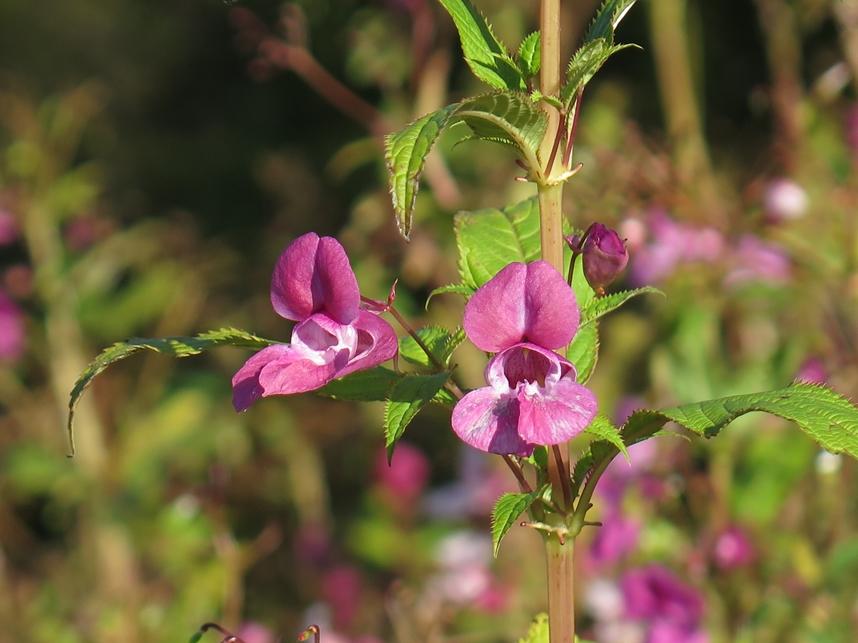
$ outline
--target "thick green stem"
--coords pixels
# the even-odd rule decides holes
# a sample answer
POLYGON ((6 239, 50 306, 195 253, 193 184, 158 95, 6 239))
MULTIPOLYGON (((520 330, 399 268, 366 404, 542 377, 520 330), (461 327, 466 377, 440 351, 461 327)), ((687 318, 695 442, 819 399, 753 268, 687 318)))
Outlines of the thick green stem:
POLYGON ((549 633, 550 643, 573 643, 575 637, 574 602, 574 538, 567 538, 561 543, 556 534, 550 534, 545 537, 549 604, 549 633))
MULTIPOLYGON (((555 141, 562 125, 560 112, 552 106, 543 104, 549 121, 539 153, 539 159, 545 169, 545 183, 540 184, 538 189, 540 216, 542 257, 563 274, 562 200, 563 184, 549 185, 554 173, 565 170, 560 163, 548 163, 549 159, 556 156, 555 141)), ((567 538, 562 544, 556 534, 548 534, 546 540, 550 643, 574 643, 573 538, 567 538)), ((540 10, 541 54, 540 88, 543 94, 557 96, 560 91, 561 71, 560 50, 560 18, 561 0, 542 0, 540 10)), ((567 448, 564 443, 554 453, 560 457, 548 457, 548 471, 555 503, 565 503, 564 493, 569 474, 567 448)))

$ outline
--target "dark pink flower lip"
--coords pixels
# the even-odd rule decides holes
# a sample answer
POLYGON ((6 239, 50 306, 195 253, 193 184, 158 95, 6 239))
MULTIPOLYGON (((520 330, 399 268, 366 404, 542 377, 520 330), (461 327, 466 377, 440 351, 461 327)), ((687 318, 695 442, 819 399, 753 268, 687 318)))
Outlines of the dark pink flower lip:
POLYGON ((233 404, 237 411, 244 411, 261 397, 302 393, 320 388, 331 381, 356 371, 373 367, 392 358, 398 350, 397 337, 391 326, 377 315, 360 309, 360 296, 356 279, 344 250, 336 239, 308 233, 292 242, 283 252, 277 263, 272 280, 271 299, 275 311, 282 316, 299 322, 293 329, 291 343, 270 346, 253 355, 233 377, 233 404))
POLYGON ((574 381, 575 372, 570 363, 552 351, 530 343, 519 343, 497 354, 490 362, 486 370, 486 379, 489 385, 470 392, 459 401, 453 411, 452 422, 454 431, 463 441, 477 449, 497 454, 529 455, 536 445, 561 444, 584 430, 591 422, 597 411, 597 401, 590 391, 574 381))

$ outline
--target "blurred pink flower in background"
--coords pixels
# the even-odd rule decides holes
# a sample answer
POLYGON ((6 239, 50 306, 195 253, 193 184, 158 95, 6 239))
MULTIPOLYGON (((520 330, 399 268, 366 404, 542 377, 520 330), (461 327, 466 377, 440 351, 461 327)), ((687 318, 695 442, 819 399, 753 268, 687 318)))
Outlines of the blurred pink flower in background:
POLYGON ((717 536, 713 546, 712 555, 714 563, 723 570, 733 569, 747 565, 753 560, 755 555, 753 546, 748 536, 740 527, 734 525, 728 528, 717 536))
POLYGON ((782 284, 789 280, 792 272, 790 259, 782 248, 776 244, 770 242, 766 242, 751 234, 746 234, 740 238, 734 251, 731 255, 731 269, 724 281, 725 286, 736 286, 751 282, 757 282, 773 284, 782 284))
POLYGON ((629 449, 629 461, 620 455, 610 463, 596 486, 596 493, 611 505, 615 506, 619 504, 628 488, 634 485, 645 497, 656 498, 661 497, 664 487, 663 481, 650 473, 656 459, 657 453, 656 444, 652 439, 632 445, 629 449))
POLYGON ((109 235, 112 229, 112 222, 106 219, 91 215, 80 215, 71 219, 65 227, 63 233, 67 246, 74 251, 82 251, 90 247, 97 242, 109 235))
POLYGON ((19 230, 17 222, 14 216, 6 210, 0 208, 0 247, 8 246, 14 243, 19 238, 19 230))
POLYGON ((33 291, 33 272, 30 266, 23 264, 15 264, 8 267, 3 273, 1 286, 10 295, 16 299, 25 299, 31 295, 33 291))
POLYGON ((659 209, 655 209, 646 216, 644 224, 638 219, 633 217, 623 222, 620 227, 620 234, 626 237, 632 253, 630 277, 635 285, 658 283, 671 275, 681 264, 695 262, 715 262, 722 256, 725 246, 723 235, 715 228, 693 226, 678 222, 659 209))
POLYGON ((276 643, 277 637, 267 628, 259 623, 251 622, 244 623, 235 635, 245 643, 276 643))
POLYGON ((597 529, 587 554, 587 565, 593 569, 599 569, 617 563, 634 551, 638 543, 640 531, 640 525, 635 521, 624 517, 618 508, 611 507, 601 519, 602 526, 597 529))
POLYGON ((428 460, 422 451, 409 443, 400 441, 397 445, 390 463, 388 463, 386 450, 382 448, 376 458, 374 474, 376 481, 388 496, 404 506, 412 505, 419 499, 429 480, 430 469, 428 460))
POLYGON ((469 605, 490 613, 502 611, 506 607, 509 593, 497 580, 490 570, 491 552, 491 540, 483 534, 472 531, 464 530, 449 535, 440 542, 436 554, 436 561, 439 567, 438 573, 429 581, 429 589, 444 601, 458 605, 469 605))
POLYGON ((23 355, 26 337, 23 313, 16 303, 2 291, 0 291, 0 359, 9 360, 17 360, 23 355))
POLYGON ((340 565, 329 570, 322 576, 321 585, 321 595, 331 608, 333 625, 337 628, 347 629, 353 622, 360 609, 360 601, 362 593, 363 583, 360 571, 356 567, 349 565, 340 565))
POLYGON ((808 198, 804 189, 794 181, 786 178, 778 178, 773 180, 766 186, 763 199, 763 205, 766 216, 771 222, 781 222, 802 217, 806 212, 808 205, 808 198))
POLYGON ((647 628, 646 643, 705 643, 707 636, 701 629, 704 603, 702 598, 696 590, 680 581, 671 571, 658 565, 651 565, 646 567, 630 570, 622 577, 621 584, 625 607, 624 614, 627 619, 644 623, 647 628))
POLYGON ((828 372, 822 359, 818 357, 808 357, 800 366, 795 376, 796 380, 814 384, 826 384, 828 379, 828 372))
POLYGON ((484 517, 490 514, 498 497, 505 492, 514 491, 515 486, 507 472, 493 467, 491 461, 479 452, 469 448, 461 448, 459 452, 458 476, 454 482, 434 489, 427 493, 424 502, 425 511, 433 518, 461 519, 468 517, 484 517))

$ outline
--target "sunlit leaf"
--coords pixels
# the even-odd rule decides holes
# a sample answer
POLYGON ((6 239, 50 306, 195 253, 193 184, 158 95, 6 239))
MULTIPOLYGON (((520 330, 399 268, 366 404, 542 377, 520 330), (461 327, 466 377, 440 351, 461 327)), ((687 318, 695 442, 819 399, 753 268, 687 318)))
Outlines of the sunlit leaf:
POLYGON ((501 541, 523 512, 527 510, 541 494, 543 490, 539 490, 529 493, 505 493, 497 500, 491 515, 491 530, 494 556, 497 557, 501 541))
POLYGON ((438 392, 443 388, 449 377, 448 371, 431 375, 412 375, 401 378, 392 388, 385 408, 384 419, 385 445, 387 450, 388 460, 392 457, 396 444, 403 434, 406 428, 427 403, 433 400, 438 392))

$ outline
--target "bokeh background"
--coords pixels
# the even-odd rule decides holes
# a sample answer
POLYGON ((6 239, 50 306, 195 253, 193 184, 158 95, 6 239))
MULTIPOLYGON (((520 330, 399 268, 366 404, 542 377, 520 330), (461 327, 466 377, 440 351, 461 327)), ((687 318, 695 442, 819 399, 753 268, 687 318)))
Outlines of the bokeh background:
MULTIPOLYGON (((337 235, 348 249, 365 294, 381 298, 398 276, 400 306, 418 323, 457 324, 462 304, 455 296, 438 296, 424 312, 427 292, 456 278, 450 215, 458 209, 498 206, 532 196, 507 150, 445 136, 430 164, 410 245, 396 235, 379 137, 419 115, 482 89, 459 59, 456 35, 442 7, 431 0, 173 1, 165 0, 0 0, 0 642, 145 643, 184 641, 210 619, 256 643, 292 640, 309 623, 321 623, 324 643, 516 641, 545 604, 540 538, 528 529, 514 529, 493 563, 487 533, 491 503, 514 483, 505 468, 457 443, 443 409, 427 411, 412 424, 389 469, 382 456, 381 408, 305 396, 266 400, 239 417, 231 409, 229 380, 248 354, 228 347, 187 361, 146 354, 113 368, 94 385, 78 411, 78 458, 66 459, 66 397, 78 373, 101 348, 125 337, 192 333, 229 324, 286 340, 289 326, 270 309, 267 286, 275 259, 290 239, 309 230, 337 235)), ((656 284, 669 296, 637 301, 604 323, 601 361, 593 381, 604 410, 620 419, 633 408, 778 387, 796 378, 825 382, 854 399, 858 388, 858 2, 851 0, 641 0, 620 28, 621 39, 643 45, 616 56, 587 90, 576 154, 585 167, 567 188, 565 210, 579 228, 596 219, 620 228, 633 256, 623 285, 656 284)), ((781 641, 847 642, 858 629, 858 483, 855 462, 822 452, 796 429, 772 418, 750 415, 712 442, 666 437, 633 451, 632 464, 611 469, 598 494, 603 528, 585 534, 577 551, 580 631, 598 642, 781 641)), ((515 44, 536 26, 536 0, 478 0, 503 40, 515 44)), ((598 3, 593 0, 565 2, 563 33, 570 53, 598 3)), ((464 381, 477 385, 482 364, 464 346, 457 355, 464 381)))

